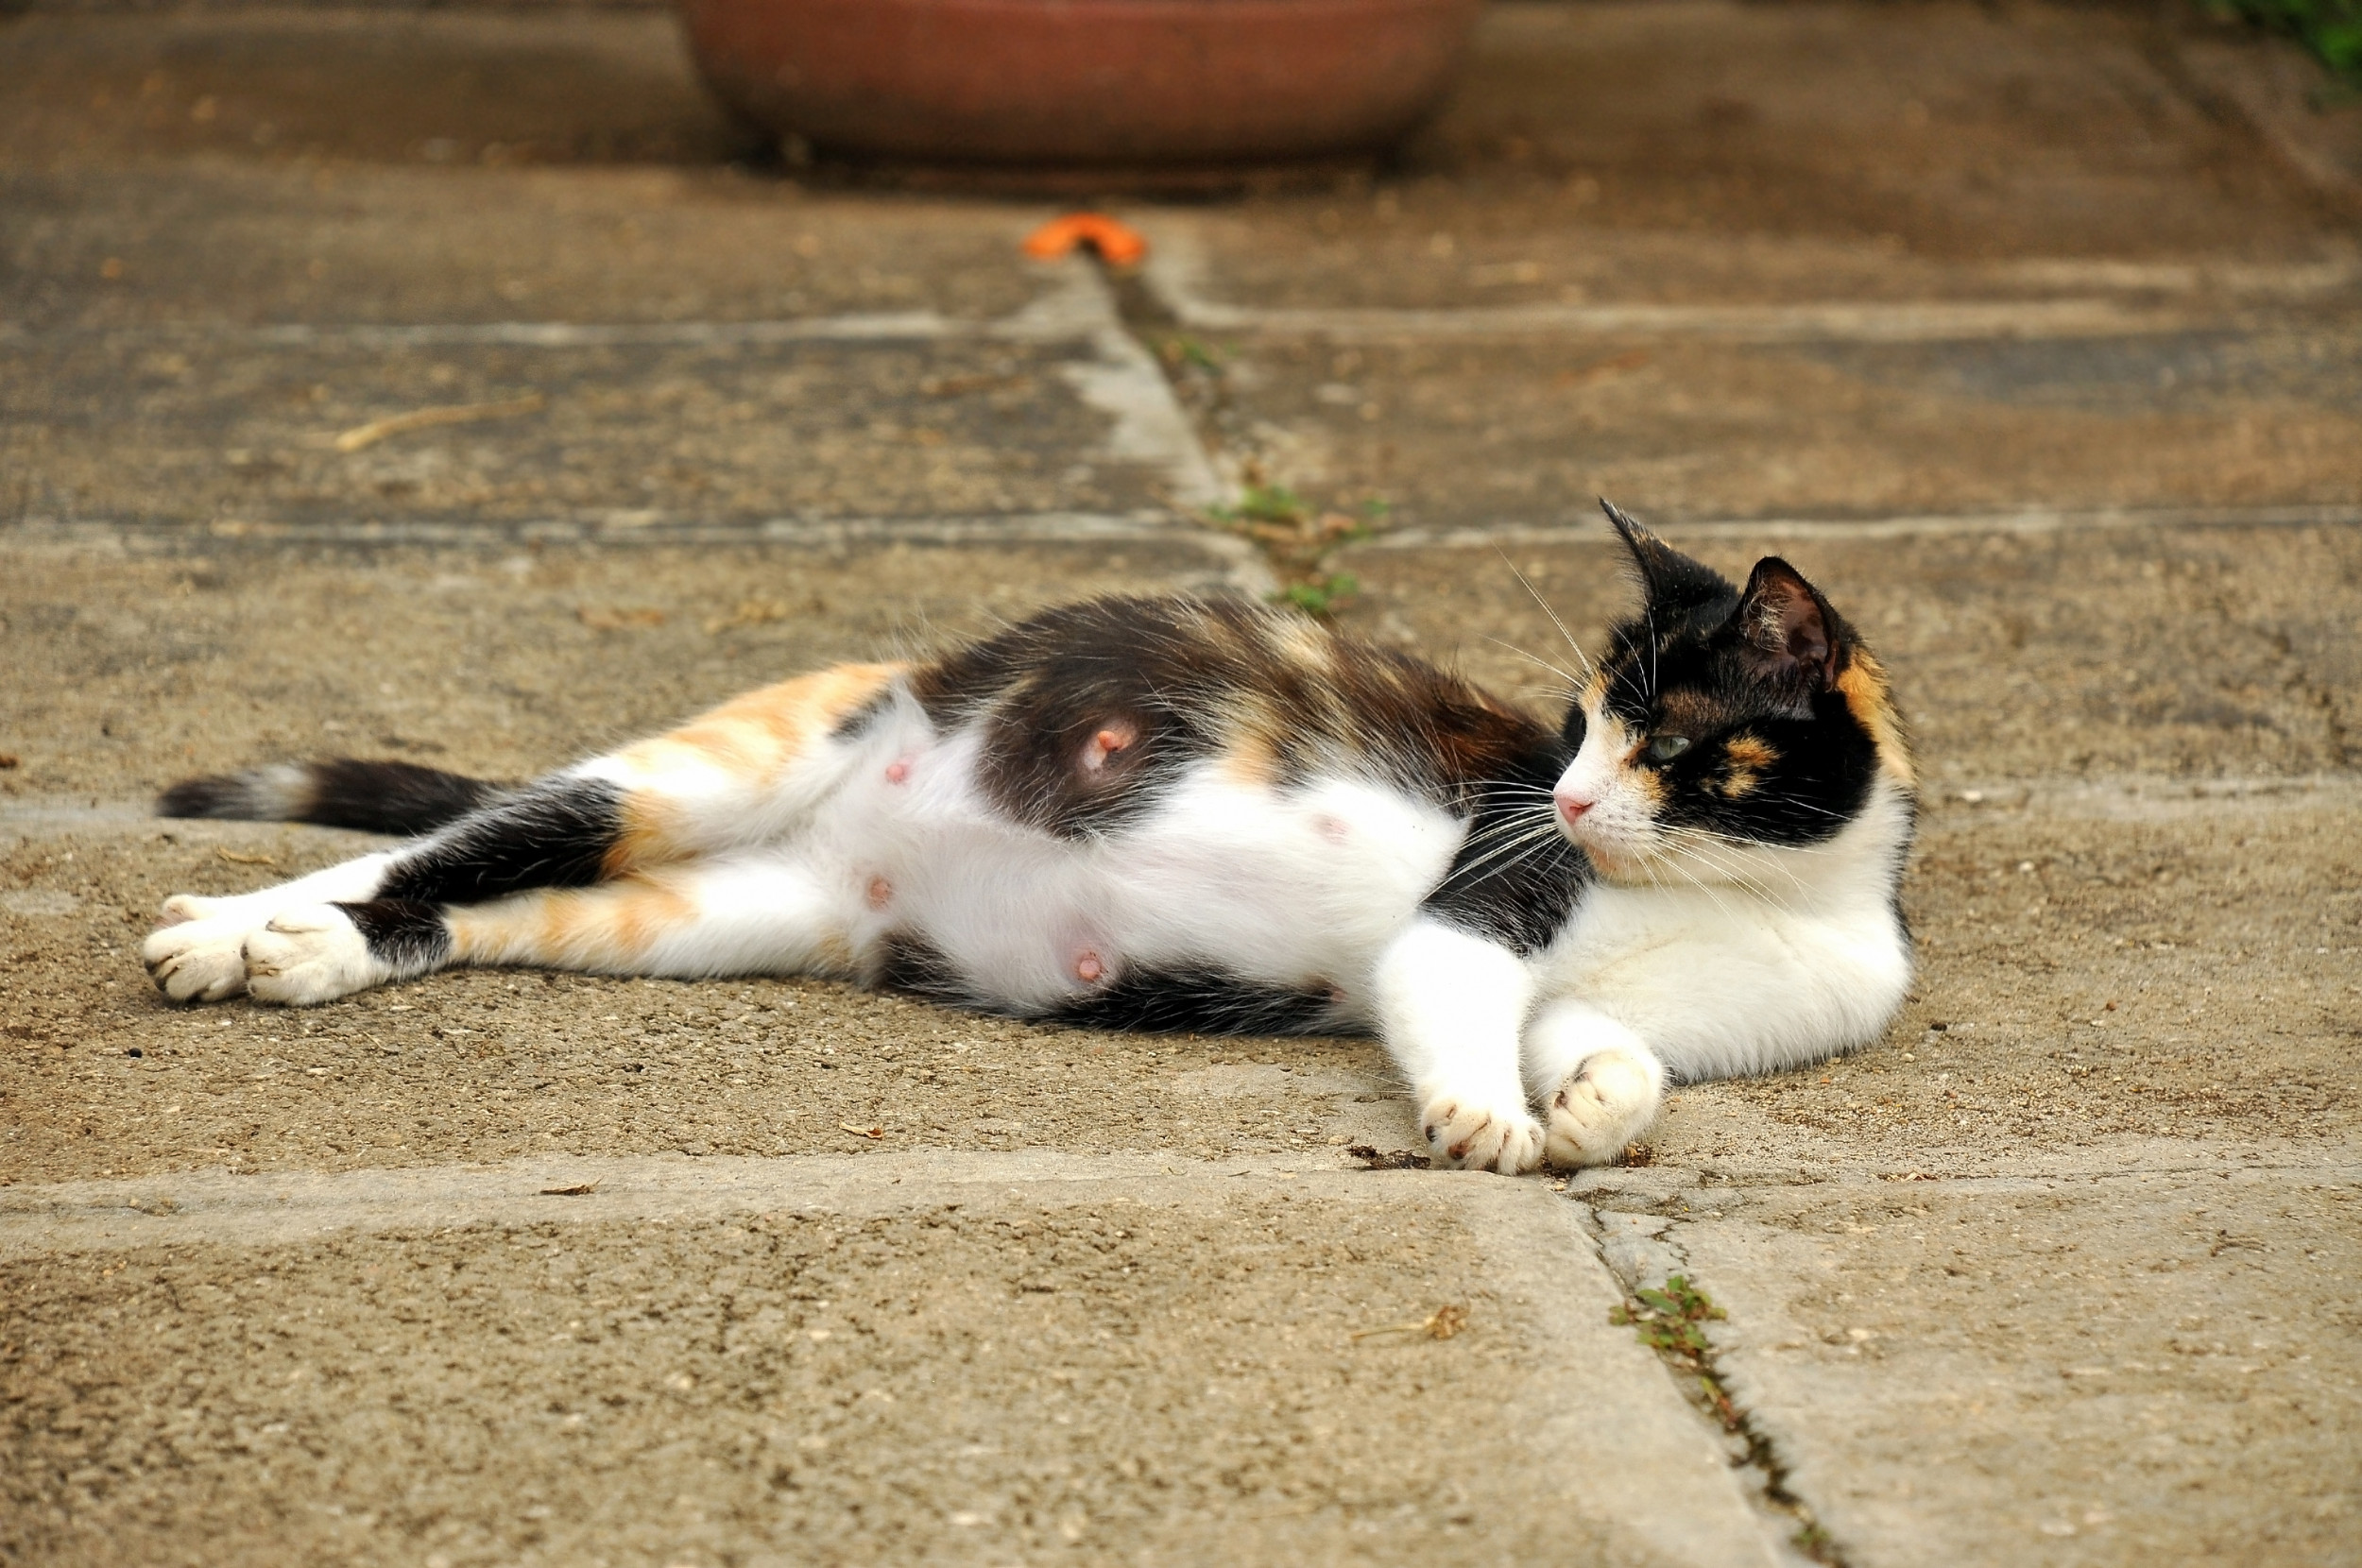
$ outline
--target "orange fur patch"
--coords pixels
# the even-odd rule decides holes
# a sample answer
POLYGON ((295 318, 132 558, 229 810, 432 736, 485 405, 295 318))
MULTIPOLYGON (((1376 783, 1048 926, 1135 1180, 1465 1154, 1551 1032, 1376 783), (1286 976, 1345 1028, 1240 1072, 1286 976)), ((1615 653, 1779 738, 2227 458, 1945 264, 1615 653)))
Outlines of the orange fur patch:
POLYGON ((1743 734, 1730 739, 1724 745, 1725 755, 1735 766, 1757 769, 1769 767, 1777 761, 1779 755, 1775 749, 1757 737, 1743 734))
POLYGON ((1884 764, 1906 788, 1915 786, 1915 767, 1881 667, 1866 648, 1857 646, 1851 651, 1844 670, 1840 673, 1834 685, 1846 702, 1850 713, 1874 741, 1884 764))
POLYGON ((452 908, 447 913, 455 961, 465 963, 512 963, 560 966, 596 971, 626 971, 638 965, 651 946, 666 929, 693 920, 696 908, 689 898, 654 878, 633 875, 590 888, 539 891, 517 895, 485 904, 452 908))
MULTIPOLYGON (((646 775, 710 768, 740 776, 751 790, 767 784, 908 668, 903 663, 843 664, 750 692, 706 713, 678 729, 628 747, 619 755, 628 768, 646 775)), ((650 792, 634 791, 623 802, 621 830, 602 867, 610 878, 637 867, 660 863, 694 849, 679 841, 677 805, 650 792)))
POLYGON ((1226 717, 1226 741, 1220 761, 1221 772, 1233 782, 1248 788, 1270 788, 1279 779, 1282 739, 1278 732, 1281 721, 1264 703, 1247 699, 1226 717))
POLYGON ((1742 734, 1725 741, 1723 750, 1730 769, 1717 789, 1725 798, 1736 799, 1752 793, 1760 781, 1761 772, 1779 760, 1777 751, 1757 737, 1742 734))

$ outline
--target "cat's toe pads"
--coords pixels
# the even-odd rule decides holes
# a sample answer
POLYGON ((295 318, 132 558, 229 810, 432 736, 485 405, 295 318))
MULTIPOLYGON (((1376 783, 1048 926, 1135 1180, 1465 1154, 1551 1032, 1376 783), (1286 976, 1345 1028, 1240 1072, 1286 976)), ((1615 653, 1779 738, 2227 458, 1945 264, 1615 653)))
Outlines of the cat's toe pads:
POLYGON ((1625 1050, 1610 1049, 1590 1056, 1562 1084, 1550 1102, 1546 1147, 1548 1162, 1563 1169, 1608 1164, 1657 1118, 1662 1093, 1660 1082, 1645 1064, 1625 1050))
POLYGON ((168 904, 165 918, 174 921, 151 933, 143 944, 141 958, 159 989, 176 1002, 218 1002, 243 993, 248 985, 243 946, 247 930, 242 923, 175 914, 168 904))
POLYGON ((1420 1121, 1429 1143, 1431 1166, 1441 1168, 1490 1169, 1504 1174, 1516 1174, 1536 1168, 1542 1161, 1543 1129, 1522 1106, 1490 1105, 1477 1100, 1439 1097, 1427 1101, 1420 1121))
POLYGON ((367 941, 346 912, 333 905, 324 904, 282 911, 265 925, 247 935, 244 946, 248 988, 258 1000, 305 1007, 339 997, 379 983, 387 978, 386 967, 370 954, 367 941))

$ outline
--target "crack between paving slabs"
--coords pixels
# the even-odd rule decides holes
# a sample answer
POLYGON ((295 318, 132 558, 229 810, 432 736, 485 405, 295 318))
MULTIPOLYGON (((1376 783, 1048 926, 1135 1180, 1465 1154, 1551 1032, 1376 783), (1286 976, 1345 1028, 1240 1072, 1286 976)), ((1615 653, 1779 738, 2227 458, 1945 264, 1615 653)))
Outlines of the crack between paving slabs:
POLYGON ((1261 596, 1326 618, 1354 594, 1358 587, 1350 575, 1334 570, 1337 552, 1370 536, 1364 520, 1305 504, 1287 489, 1269 483, 1258 459, 1251 454, 1256 447, 1243 412, 1231 399, 1221 352, 1187 332, 1188 322, 1155 287, 1147 268, 1110 266, 1092 258, 1121 325, 1155 362, 1176 406, 1207 452, 1208 464, 1230 497, 1230 503, 1204 508, 1197 520, 1209 531, 1233 539, 1263 564, 1273 584, 1261 596))
POLYGON ((1687 1402, 1725 1435, 1734 1464, 1750 1481, 1749 1493, 1762 1509, 1789 1526, 1785 1544, 1812 1561, 1833 1568, 1850 1568, 1849 1559, 1823 1526, 1810 1504, 1792 1489, 1788 1467, 1771 1435, 1731 1391, 1723 1376, 1711 1323, 1726 1316, 1688 1274, 1686 1255, 1672 1235, 1680 1221, 1669 1216, 1609 1209, 1575 1201, 1599 1260, 1621 1287, 1626 1299, 1616 1322, 1632 1325, 1656 1355, 1687 1402))

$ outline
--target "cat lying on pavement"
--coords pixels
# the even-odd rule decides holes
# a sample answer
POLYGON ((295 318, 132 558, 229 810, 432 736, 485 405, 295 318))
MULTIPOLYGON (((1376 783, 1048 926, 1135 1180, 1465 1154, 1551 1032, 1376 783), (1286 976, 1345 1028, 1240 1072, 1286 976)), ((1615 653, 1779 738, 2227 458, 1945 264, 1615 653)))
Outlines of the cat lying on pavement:
POLYGON ((1645 595, 1554 727, 1413 656, 1350 639, 1294 614, 1221 599, 1105 599, 1054 609, 926 663, 843 665, 750 693, 679 728, 515 788, 393 762, 329 761, 179 783, 161 799, 163 815, 305 821, 415 836, 408 842, 252 895, 172 897, 143 958, 171 998, 315 1004, 454 964, 522 964, 630 976, 827 975, 911 989, 960 1005, 1104 1027, 1269 1032, 1377 1031, 1415 1095, 1433 1163, 1509 1172, 1610 1161, 1656 1118, 1667 1083, 1797 1066, 1874 1039, 1905 997, 1912 962, 1895 895, 1914 821, 1913 768, 1881 671, 1849 624, 1785 561, 1766 557, 1738 588, 1610 508, 1645 595))

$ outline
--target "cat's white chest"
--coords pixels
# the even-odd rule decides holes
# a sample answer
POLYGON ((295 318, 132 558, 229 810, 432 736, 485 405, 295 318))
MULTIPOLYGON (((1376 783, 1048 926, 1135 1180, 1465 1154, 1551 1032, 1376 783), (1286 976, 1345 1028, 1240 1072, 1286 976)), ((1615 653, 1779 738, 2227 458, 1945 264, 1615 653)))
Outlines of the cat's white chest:
POLYGON ((1693 1079, 1772 1070, 1823 1058, 1874 1039, 1908 988, 1911 967, 1908 940, 1891 900, 1890 865, 1899 855, 1906 823, 1900 799, 1881 797, 1848 829, 1823 844, 1750 863, 1749 886, 1594 886, 1556 941, 1532 962, 1539 989, 1547 996, 1581 997, 1646 1039, 1674 1075, 1693 1079))

